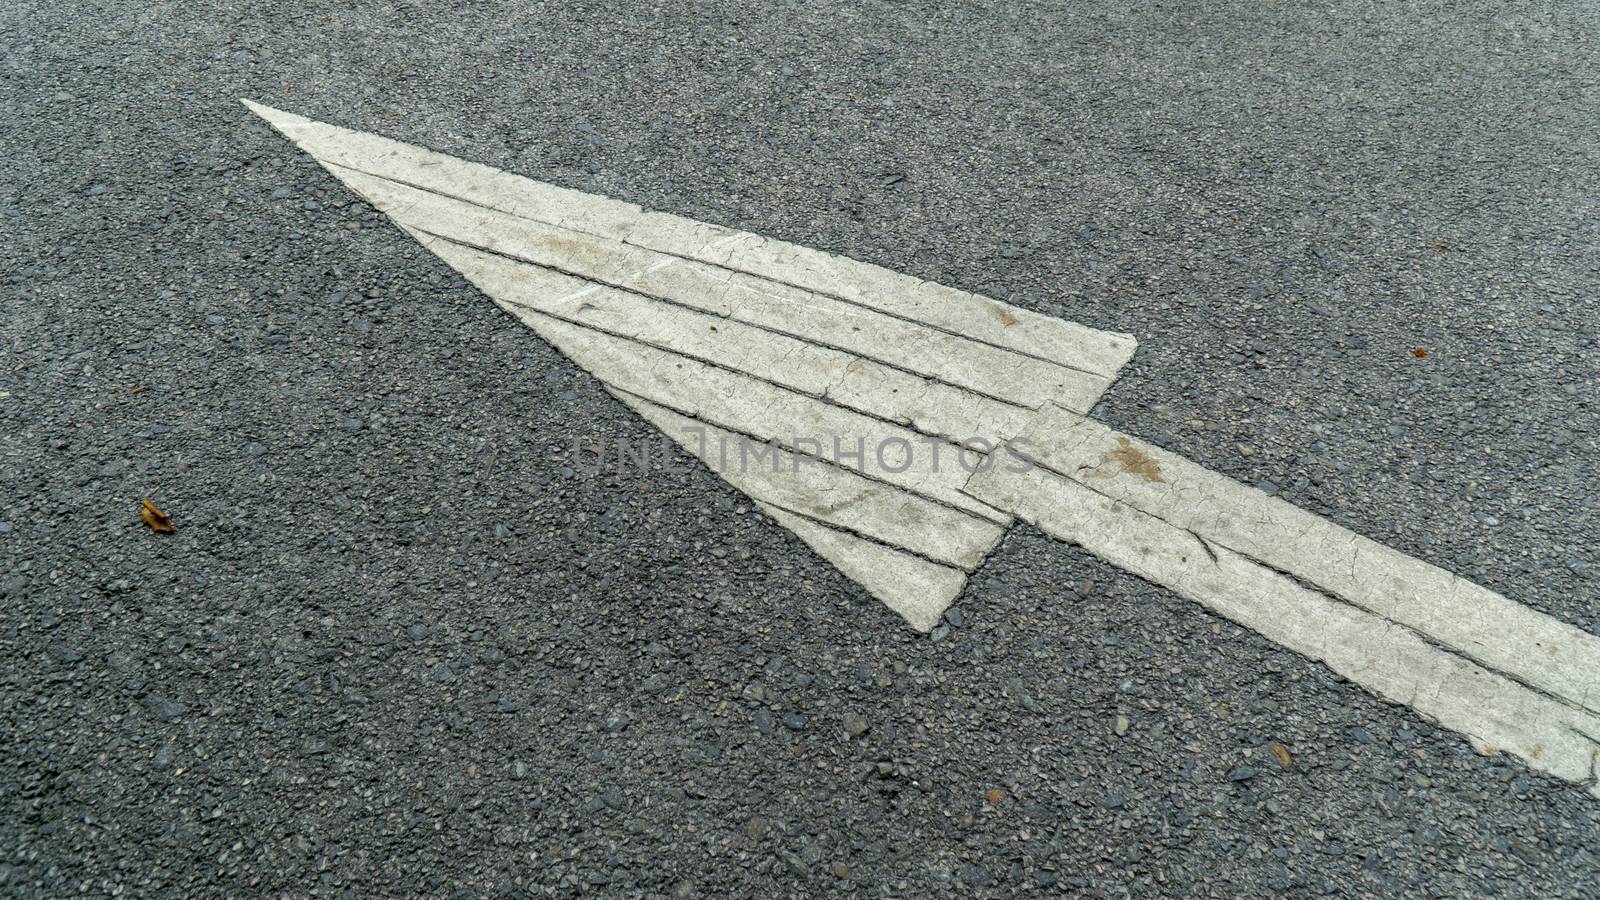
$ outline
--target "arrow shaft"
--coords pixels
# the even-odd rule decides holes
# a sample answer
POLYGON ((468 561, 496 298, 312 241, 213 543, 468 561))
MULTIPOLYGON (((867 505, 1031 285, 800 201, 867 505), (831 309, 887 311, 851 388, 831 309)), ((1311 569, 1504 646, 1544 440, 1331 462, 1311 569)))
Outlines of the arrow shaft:
POLYGON ((1063 409, 1048 409, 1004 451, 1031 465, 991 467, 968 481, 966 492, 1104 560, 1183 596, 1331 669, 1385 699, 1408 705, 1444 726, 1468 735, 1479 748, 1511 751, 1542 771, 1587 785, 1600 797, 1595 778, 1600 759, 1600 639, 1184 459, 1063 409))

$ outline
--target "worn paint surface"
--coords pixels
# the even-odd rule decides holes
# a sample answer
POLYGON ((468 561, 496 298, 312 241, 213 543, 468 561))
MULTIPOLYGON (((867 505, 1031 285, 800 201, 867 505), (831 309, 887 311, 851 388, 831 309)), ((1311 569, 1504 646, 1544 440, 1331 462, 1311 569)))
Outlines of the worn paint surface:
POLYGON ((1106 478, 1118 475, 1126 475, 1149 482, 1165 482, 1160 465, 1147 453, 1133 446, 1130 440, 1123 436, 1116 436, 1117 446, 1103 455, 1099 464, 1086 470, 1089 477, 1106 478))
POLYGON ((1511 751, 1536 768, 1600 792, 1600 639, 1085 417, 1134 350, 1135 341, 843 258, 550 185, 252 104, 252 108, 398 225, 757 503, 758 507, 922 631, 933 627, 1016 517, 1315 659, 1376 694, 1468 735, 1481 749, 1511 751), (704 436, 774 446, 782 466, 730 469, 704 436), (828 457, 820 448, 859 440, 945 448, 942 469, 936 455, 828 457), (999 443, 977 475, 952 462, 970 437, 999 443))

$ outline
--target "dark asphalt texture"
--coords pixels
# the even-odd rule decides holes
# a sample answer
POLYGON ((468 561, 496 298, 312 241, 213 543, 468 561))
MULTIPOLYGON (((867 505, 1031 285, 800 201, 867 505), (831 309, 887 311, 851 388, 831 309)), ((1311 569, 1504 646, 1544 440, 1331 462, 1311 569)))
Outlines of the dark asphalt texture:
POLYGON ((1139 356, 1101 405, 1100 418, 1588 630, 1600 633, 1600 203, 1600 24, 1593 3, 1170 3, 1094 8, 1008 3, 202 3, 0 4, 0 602, 0 891, 11 896, 1315 896, 1600 897, 1600 801, 1493 756, 1174 596, 1027 529, 1015 530, 972 582, 944 639, 919 637, 711 474, 589 473, 582 446, 652 439, 648 427, 236 103, 239 96, 559 183, 876 262, 1141 339, 1139 356), (153 535, 136 517, 146 495, 172 515, 177 534, 153 535))

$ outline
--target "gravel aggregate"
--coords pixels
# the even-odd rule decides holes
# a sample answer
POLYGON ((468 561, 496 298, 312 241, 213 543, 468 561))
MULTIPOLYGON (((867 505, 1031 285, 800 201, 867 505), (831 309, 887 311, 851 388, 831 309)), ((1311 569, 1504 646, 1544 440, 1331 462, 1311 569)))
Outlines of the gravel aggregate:
POLYGON ((597 463, 586 447, 655 440, 648 426, 234 102, 239 96, 570 186, 857 257, 1141 339, 1139 355, 1096 412, 1101 419, 1592 632, 1600 633, 1600 311, 1600 160, 1596 14, 1589 3, 1189 3, 1085 8, 1047 4, 446 2, 12 3, 0 9, 0 723, 0 886, 8 896, 1372 896, 1600 896, 1600 802, 1363 693, 1319 666, 1027 527, 1011 532, 934 634, 920 637, 701 467, 650 475, 597 463), (155 535, 138 520, 144 496, 170 515, 177 533, 155 535))

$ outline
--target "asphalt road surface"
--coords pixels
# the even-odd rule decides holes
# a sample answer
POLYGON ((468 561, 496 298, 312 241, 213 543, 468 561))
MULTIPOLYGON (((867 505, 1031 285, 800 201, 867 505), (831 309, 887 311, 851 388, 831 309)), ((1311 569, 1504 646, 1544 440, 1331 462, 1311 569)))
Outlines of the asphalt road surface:
POLYGON ((709 472, 598 466, 588 448, 658 442, 654 430, 236 102, 240 97, 549 181, 858 258, 1141 340, 1095 417, 1592 633, 1600 633, 1600 157, 1600 18, 1592 4, 1184 4, 1086 9, 1053 4, 141 3, 12 3, 0 10, 0 612, 0 884, 8 895, 917 896, 1595 896, 1600 893, 1600 802, 1583 790, 1493 755, 1172 594, 1025 527, 1013 531, 973 578, 937 637, 918 634, 709 472), (137 515, 144 496, 171 514, 177 533, 154 534, 137 515))

